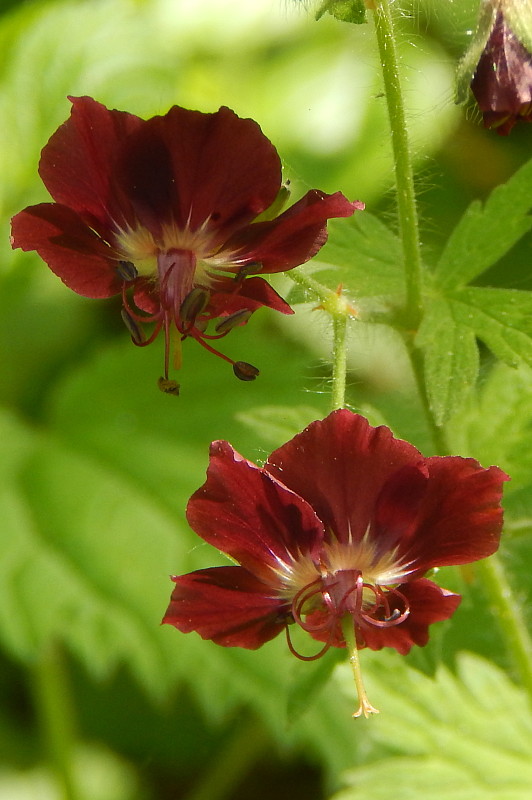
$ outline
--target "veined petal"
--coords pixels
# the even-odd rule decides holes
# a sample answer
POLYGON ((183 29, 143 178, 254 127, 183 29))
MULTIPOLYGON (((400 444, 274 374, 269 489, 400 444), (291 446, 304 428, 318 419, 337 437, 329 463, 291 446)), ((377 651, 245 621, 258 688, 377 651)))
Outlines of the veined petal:
POLYGON ((420 463, 423 459, 418 450, 408 443, 394 438, 391 431, 385 427, 372 428, 366 419, 344 408, 333 412, 323 420, 311 423, 304 431, 272 453, 265 465, 265 469, 308 502, 322 521, 327 532, 333 532, 334 538, 341 542, 360 541, 366 532, 372 517, 379 492, 388 479, 404 466, 420 463))
POLYGON ((413 560, 424 571, 434 566, 457 565, 467 563, 489 556, 497 550, 503 523, 503 511, 500 504, 504 482, 510 479, 503 471, 493 466, 485 470, 475 459, 454 456, 426 458, 424 463, 428 469, 429 479, 415 534, 401 541, 399 553, 407 560, 413 560))
POLYGON ((12 220, 12 246, 27 251, 35 250, 55 274, 59 276, 67 286, 79 294, 91 298, 102 298, 111 296, 121 291, 122 280, 115 271, 119 258, 118 254, 93 231, 85 223, 76 212, 62 205, 49 203, 45 203, 31 206, 20 212, 12 220))
MULTIPOLYGON (((209 305, 209 309, 214 316, 232 314, 242 309, 247 309, 254 311, 264 305, 286 314, 294 314, 293 310, 279 294, 264 280, 258 277, 250 277, 243 281, 237 292, 226 292, 218 290, 215 284, 213 288, 214 292, 209 305)), ((226 281, 222 286, 230 288, 232 282, 226 281)))
POLYGON ((128 216, 123 200, 118 204, 112 202, 116 190, 113 173, 118 153, 128 135, 145 123, 140 118, 126 112, 111 110, 89 97, 70 98, 73 105, 70 118, 60 126, 43 149, 39 167, 40 176, 54 200, 84 214, 90 214, 102 222, 108 222, 113 205, 120 208, 120 218, 115 220, 120 225, 128 216))
POLYGON ((289 611, 285 602, 268 595, 268 587, 242 567, 228 566, 199 570, 180 577, 174 577, 175 586, 169 606, 163 619, 163 623, 170 624, 185 633, 196 631, 203 639, 209 639, 222 646, 256 649, 277 635, 286 626, 286 618, 289 611))
POLYGON ((187 518, 192 528, 205 540, 240 563, 252 573, 272 586, 281 586, 283 576, 288 576, 293 561, 302 555, 313 555, 318 553, 323 537, 323 526, 310 506, 302 499, 265 471, 242 457, 225 441, 212 442, 206 482, 190 499, 187 509, 187 518))
POLYGON ((253 120, 238 118, 232 111, 224 107, 211 115, 174 106, 165 116, 155 117, 143 123, 142 127, 128 139, 123 149, 118 176, 121 186, 133 204, 138 219, 157 236, 164 222, 174 222, 178 227, 196 231, 209 222, 213 244, 218 247, 236 230, 252 220, 274 201, 281 183, 281 165, 276 150, 253 120))
POLYGON ((357 210, 362 210, 365 204, 358 202, 350 202, 339 192, 329 195, 317 190, 313 190, 274 220, 253 224, 237 233, 225 244, 224 249, 234 250, 262 264, 261 273, 273 273, 287 270, 304 263, 314 256, 324 244, 327 238, 326 221, 331 218, 349 217, 357 210))

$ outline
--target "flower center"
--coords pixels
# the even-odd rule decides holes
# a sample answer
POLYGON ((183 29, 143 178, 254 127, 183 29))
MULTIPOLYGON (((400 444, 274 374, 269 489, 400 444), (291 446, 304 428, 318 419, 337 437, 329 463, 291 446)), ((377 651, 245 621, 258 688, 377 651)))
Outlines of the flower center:
POLYGON ((187 337, 195 338, 204 348, 232 364, 235 375, 242 380, 253 380, 258 374, 258 369, 245 362, 236 362, 214 348, 206 340, 223 338, 233 327, 245 324, 251 315, 251 310, 242 308, 232 314, 221 315, 222 319, 211 334, 206 333, 207 324, 216 316, 220 316, 220 309, 215 313, 210 305, 217 283, 224 280, 223 291, 228 294, 237 293, 245 276, 245 265, 240 264, 235 255, 234 264, 228 253, 216 253, 206 229, 207 223, 196 231, 180 230, 173 226, 164 226, 159 244, 149 230, 142 228, 120 231, 116 237, 116 249, 125 256, 116 270, 123 281, 122 297, 123 301, 122 317, 136 346, 144 346, 152 342, 162 329, 165 337, 165 362, 164 377, 159 380, 159 387, 167 393, 178 394, 178 384, 168 378, 171 356, 175 370, 181 366, 181 341, 187 337), (153 324, 153 329, 149 337, 144 333, 143 324, 153 324), (129 288, 133 293, 133 303, 127 296, 129 288), (227 272, 236 272, 234 279, 228 277, 227 272))

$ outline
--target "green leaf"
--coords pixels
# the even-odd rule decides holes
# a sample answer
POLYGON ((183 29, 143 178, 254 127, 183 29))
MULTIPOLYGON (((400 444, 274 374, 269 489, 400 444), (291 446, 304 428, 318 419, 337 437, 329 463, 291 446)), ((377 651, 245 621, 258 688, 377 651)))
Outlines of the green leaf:
POLYGON ((532 365, 532 292, 482 287, 469 287, 453 293, 449 301, 453 311, 453 315, 457 323, 469 327, 499 359, 512 366, 516 366, 522 362, 532 365))
POLYGON ((329 239, 320 252, 319 259, 313 262, 313 266, 317 267, 323 262, 334 267, 334 282, 343 284, 348 292, 355 297, 362 296, 402 295, 404 291, 404 278, 402 268, 402 249, 398 237, 376 217, 363 210, 347 220, 331 220, 329 224, 329 239))
POLYGON ((453 305, 443 298, 433 298, 427 305, 415 342, 424 351, 424 369, 429 401, 437 424, 442 424, 452 415, 462 407, 472 388, 478 375, 479 363, 479 354, 474 331, 455 318, 453 305))
POLYGON ((424 367, 430 404, 439 425, 462 408, 478 376, 479 360, 477 339, 481 340, 499 359, 512 367, 524 363, 532 366, 532 293, 517 290, 495 289, 484 287, 467 287, 448 294, 446 298, 434 297, 429 300, 415 343, 424 351, 424 367))
MULTIPOLYGON (((379 654, 366 654, 368 696, 381 710, 379 717, 371 719, 363 733, 379 746, 380 752, 388 750, 390 755, 348 772, 344 777, 347 788, 335 795, 333 800, 354 800, 364 796, 385 800, 416 797, 449 800, 524 800, 532 794, 532 761, 531 757, 532 715, 524 692, 511 683, 505 673, 490 662, 468 653, 461 653, 457 661, 458 675, 453 675, 446 667, 439 667, 435 681, 408 667, 400 658, 379 654)), ((346 693, 352 692, 352 676, 348 668, 340 666, 336 674, 346 693)))
POLYGON ((291 439, 313 421, 322 417, 322 412, 318 409, 308 406, 262 406, 236 413, 235 418, 249 428, 272 448, 272 450, 291 439))
POLYGON ((293 669, 293 681, 288 690, 287 716, 289 722, 293 722, 308 710, 327 682, 337 664, 346 658, 345 651, 334 648, 331 648, 327 653, 316 661, 311 663, 305 662, 298 662, 293 669))
POLYGON ((527 216, 532 206, 532 159, 519 169, 507 182, 494 190, 484 205, 479 201, 474 201, 469 207, 449 238, 435 270, 436 281, 439 286, 447 289, 461 286, 471 281, 503 256, 532 226, 532 217, 527 216))
POLYGON ((473 456, 486 465, 496 463, 513 477, 506 489, 507 494, 529 484, 532 478, 532 449, 529 444, 532 434, 532 420, 530 412, 532 405, 532 370, 524 365, 517 369, 498 363, 490 370, 476 395, 453 423, 450 433, 454 450, 466 456, 473 456))
POLYGON ((364 0, 325 0, 316 14, 316 20, 319 20, 325 13, 329 13, 338 20, 358 24, 366 23, 366 8, 364 0))

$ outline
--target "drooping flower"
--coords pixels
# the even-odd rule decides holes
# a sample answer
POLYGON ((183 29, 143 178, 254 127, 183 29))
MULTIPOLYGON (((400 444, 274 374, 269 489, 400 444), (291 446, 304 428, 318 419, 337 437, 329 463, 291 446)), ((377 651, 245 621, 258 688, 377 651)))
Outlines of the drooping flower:
POLYGON ((89 97, 71 98, 73 106, 70 118, 58 128, 42 151, 39 174, 55 202, 30 206, 12 218, 12 245, 27 251, 35 249, 65 284, 80 295, 97 299, 122 294, 122 316, 136 346, 150 344, 162 329, 165 339, 165 368, 160 383, 162 390, 177 393, 178 385, 168 377, 171 353, 176 369, 181 365, 181 341, 189 336, 233 365, 236 376, 251 381, 259 372, 251 364, 234 361, 216 350, 210 342, 226 335, 233 327, 245 324, 256 309, 264 305, 288 314, 293 310, 260 275, 289 270, 314 256, 327 239, 326 223, 329 218, 350 216, 364 204, 349 201, 340 193, 329 195, 314 189, 274 219, 287 189, 281 184, 281 162, 275 149, 254 121, 240 118, 225 106, 210 115, 174 106, 166 115, 143 120, 129 113, 109 109, 89 97), (143 330, 146 324, 153 326, 147 335, 143 330), (213 332, 206 328, 215 319, 213 332))
POLYGON ((497 467, 483 468, 474 459, 450 456, 425 458, 411 444, 394 438, 388 427, 372 428, 364 418, 347 410, 338 410, 311 425, 273 453, 262 469, 241 456, 224 440, 212 443, 206 483, 190 498, 186 515, 192 528, 205 540, 240 564, 203 569, 171 579, 176 583, 163 621, 186 633, 193 631, 223 646, 256 649, 285 630, 291 651, 305 661, 319 657, 330 647, 349 647, 361 705, 355 716, 375 711, 365 696, 358 666, 357 649, 391 647, 406 655, 414 644, 424 647, 429 637, 429 624, 450 618, 460 603, 460 596, 444 589, 425 576, 433 567, 468 563, 488 556, 497 549, 502 525, 501 494, 506 475, 497 467), (295 623, 323 645, 315 656, 301 656, 292 644, 289 627, 295 623))
POLYGON ((500 135, 508 135, 518 121, 532 122, 532 4, 527 0, 483 0, 478 30, 468 52, 464 57, 459 70, 459 99, 465 99, 468 84, 483 115, 484 127, 497 130, 500 135))

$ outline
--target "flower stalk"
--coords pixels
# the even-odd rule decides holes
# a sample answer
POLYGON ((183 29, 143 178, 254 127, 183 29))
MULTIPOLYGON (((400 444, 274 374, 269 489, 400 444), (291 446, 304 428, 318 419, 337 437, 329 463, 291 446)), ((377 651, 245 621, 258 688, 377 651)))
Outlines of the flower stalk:
POLYGON ((417 329, 421 317, 422 307, 422 266, 416 201, 412 161, 399 71, 395 29, 389 0, 376 0, 372 4, 376 34, 381 62, 391 133, 396 186, 398 215, 403 254, 404 270, 406 286, 406 325, 413 330, 417 329))

